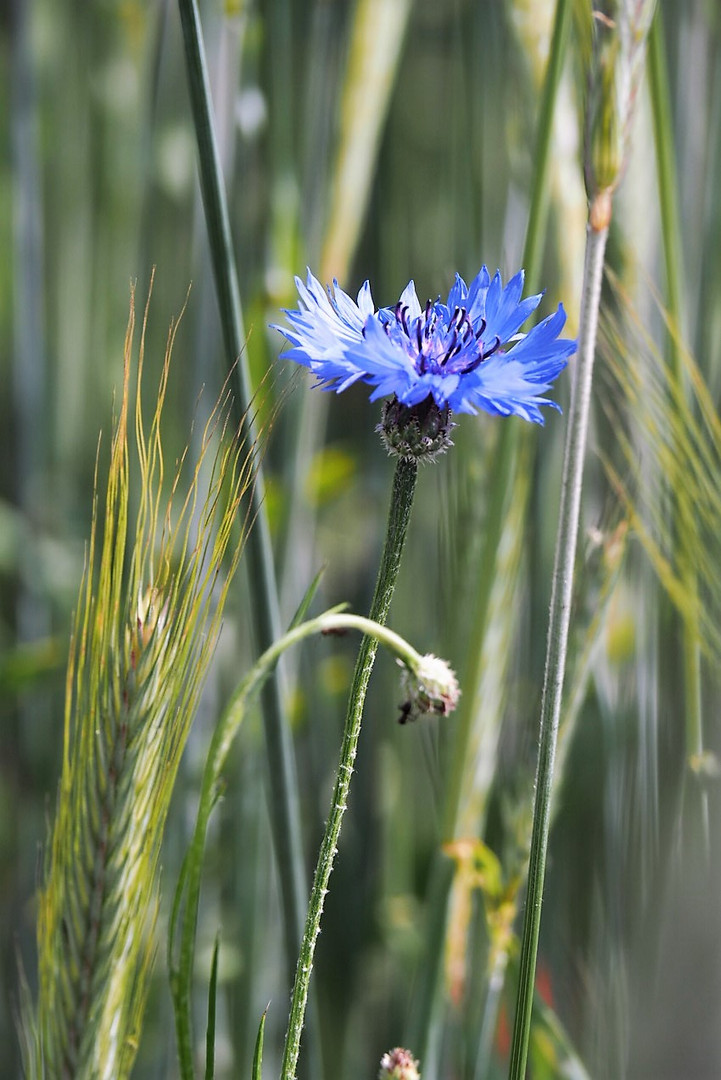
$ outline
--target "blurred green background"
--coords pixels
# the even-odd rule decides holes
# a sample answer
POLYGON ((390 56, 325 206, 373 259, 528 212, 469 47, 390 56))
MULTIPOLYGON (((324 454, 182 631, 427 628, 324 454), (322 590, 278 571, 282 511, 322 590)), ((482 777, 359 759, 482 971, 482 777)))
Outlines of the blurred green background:
MULTIPOLYGON (((196 166, 178 15, 173 2, 10 0, 0 15, 0 606, 0 1073, 15 1076, 19 955, 33 983, 34 893, 60 770, 65 658, 87 541, 99 431, 107 439, 118 388, 131 279, 142 303, 156 266, 147 344, 147 393, 159 375, 167 327, 193 284, 174 354, 165 432, 169 460, 183 450, 193 417, 212 405, 225 375, 196 166)), ((484 262, 510 276, 521 264, 532 186, 539 100, 554 4, 492 0, 205 0, 201 7, 254 378, 271 370, 261 411, 280 403, 265 455, 283 618, 288 622, 314 572, 326 564, 320 601, 368 609, 393 471, 373 430, 380 416, 360 386, 337 398, 311 390, 308 377, 276 362, 281 340, 265 328, 294 300, 293 275, 313 271, 353 292, 369 277, 377 304, 391 304, 412 276, 422 298, 446 292, 457 270, 469 280, 484 262)), ((608 461, 627 479, 632 507, 667 546, 673 533, 656 425, 635 420, 669 345, 662 312, 667 304, 651 107, 642 81, 626 176, 618 196, 608 258, 617 282, 608 290, 588 468, 568 699, 575 726, 564 759, 549 867, 540 960, 549 1019, 546 1050, 537 1047, 533 1076, 579 1076, 577 1053, 592 1077, 705 1080, 721 1073, 721 898, 716 761, 721 736, 713 568, 719 568, 721 518, 709 518, 695 538, 707 619, 702 666, 703 756, 692 762, 685 732, 679 619, 630 511, 608 479, 608 461), (623 371, 640 372, 641 406, 631 398, 623 371)), ((462 417, 451 453, 422 473, 391 625, 421 649, 448 657, 463 678, 479 659, 468 654, 478 590, 492 591, 478 684, 458 836, 482 836, 499 857, 507 879, 523 864, 525 819, 531 795, 564 420, 550 411, 545 429, 526 432, 512 489, 495 488, 499 420, 462 417), (501 544, 489 562, 482 543, 489 502, 508 499, 501 544)), ((439 726, 398 727, 394 665, 380 657, 315 969, 327 1076, 371 1076, 384 1049, 403 1041, 423 971, 431 858, 439 843, 449 734, 439 726)), ((215 931, 222 928, 218 1074, 246 1074, 259 1015, 270 999, 265 1070, 274 1072, 286 1014, 280 919, 266 805, 261 729, 257 717, 241 734, 209 848, 199 940, 199 1006, 215 931)), ((681 230, 682 334, 717 407, 721 381, 721 10, 715 0, 664 0, 662 8, 673 121, 665 142, 675 161, 681 230)), ((449 935, 448 1002, 438 1023, 440 1076, 504 1076, 504 1025, 512 1008, 513 951, 490 1062, 478 1063, 478 1036, 497 939, 487 917, 498 901, 459 875, 456 932, 449 935)), ((329 797, 355 643, 333 640, 312 643, 287 665, 308 864, 312 868, 329 797)), ((578 315, 586 209, 583 181, 583 67, 573 28, 555 116, 542 270, 543 315, 563 299, 573 334, 578 315)), ((162 886, 170 894, 189 829, 210 725, 238 675, 256 656, 241 571, 171 814, 162 886)), ((173 1040, 162 945, 136 1075, 174 1076, 173 1040)), ((570 380, 564 375, 555 396, 566 405, 570 380)))

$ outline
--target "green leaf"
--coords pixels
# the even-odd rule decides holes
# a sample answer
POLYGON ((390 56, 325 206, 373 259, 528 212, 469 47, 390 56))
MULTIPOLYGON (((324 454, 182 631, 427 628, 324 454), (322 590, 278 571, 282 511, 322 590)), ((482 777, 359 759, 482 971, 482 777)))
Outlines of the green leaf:
POLYGON ((269 1006, 267 1006, 262 1015, 259 1026, 255 1047, 252 1075, 252 1080, 262 1080, 262 1060, 265 1022, 269 1006))
POLYGON ((307 615, 308 611, 315 596, 325 571, 324 565, 317 573, 308 587, 290 623, 289 629, 293 629, 303 622, 307 615))
POLYGON ((208 1019, 206 1041, 206 1061, 205 1080, 213 1080, 214 1074, 215 1059, 214 1054, 216 1018, 216 1004, 218 969, 219 941, 219 935, 216 935, 212 957, 208 998, 208 1019))

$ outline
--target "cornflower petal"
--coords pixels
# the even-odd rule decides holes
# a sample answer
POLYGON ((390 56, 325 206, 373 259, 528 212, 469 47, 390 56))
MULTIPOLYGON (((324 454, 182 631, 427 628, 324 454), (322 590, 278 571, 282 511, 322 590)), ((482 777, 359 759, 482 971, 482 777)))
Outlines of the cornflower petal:
POLYGON ((411 280, 403 291, 399 301, 399 306, 407 308, 407 319, 412 320, 418 318, 421 314, 421 306, 417 294, 413 280, 411 280))
POLYGON ((522 299, 524 271, 517 272, 504 287, 499 270, 492 278, 484 265, 469 285, 457 274, 446 302, 429 300, 423 308, 411 279, 395 306, 375 310, 368 281, 361 287, 355 301, 334 282, 333 292, 327 292, 309 270, 305 284, 296 279, 300 303, 299 309, 285 312, 288 326, 276 326, 292 346, 281 355, 307 366, 326 389, 343 390, 359 380, 372 386, 371 400, 394 395, 402 405, 411 408, 431 398, 439 408, 475 414, 479 409, 498 415, 517 415, 534 423, 544 423, 540 406, 559 407, 544 396, 577 347, 575 341, 558 337, 567 319, 562 306, 525 334, 518 331, 539 304, 543 293, 522 299))

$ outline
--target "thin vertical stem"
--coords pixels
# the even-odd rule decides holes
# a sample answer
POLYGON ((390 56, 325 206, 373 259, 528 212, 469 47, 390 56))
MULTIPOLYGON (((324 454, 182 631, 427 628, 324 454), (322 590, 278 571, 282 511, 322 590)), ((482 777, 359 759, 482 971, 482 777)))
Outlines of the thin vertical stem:
MULTIPOLYGON (((374 638, 367 636, 362 639, 355 667, 331 807, 320 849, 308 908, 304 936, 299 954, 293 991, 280 1080, 293 1080, 297 1064, 315 947, 319 931, 324 901, 337 850, 342 818, 346 808, 354 762, 357 752, 366 693, 378 646, 374 638)), ((396 467, 385 541, 369 618, 383 626, 386 621, 398 574, 413 502, 417 473, 417 462, 413 459, 400 459, 396 467)))
MULTIPOLYGON (((661 219, 661 233, 666 273, 668 310, 672 329, 669 338, 671 366, 678 392, 678 400, 688 407, 684 392, 684 374, 681 341, 684 329, 683 262, 678 202, 678 188, 673 149, 673 129, 661 14, 658 8, 649 34, 648 69, 661 219)), ((687 762, 701 759, 704 749, 702 709, 700 635, 696 616, 687 613, 682 619, 685 731, 687 762)), ((692 509, 688 503, 679 470, 673 478, 673 492, 678 518, 676 530, 677 553, 684 577, 685 590, 690 597, 698 593, 697 575, 691 553, 695 528, 692 509)), ((701 789, 699 794, 701 819, 707 850, 710 843, 707 793, 701 789)), ((695 605, 689 605, 688 612, 696 611, 695 605)))
POLYGON ((554 115, 558 90, 565 60, 571 17, 571 0, 557 0, 550 46, 550 51, 539 112, 538 129, 534 153, 534 174, 529 215, 523 253, 523 265, 526 273, 525 284, 530 291, 535 291, 539 275, 543 241, 546 229, 548 200, 548 172, 554 115))
POLYGON ((604 257, 608 228, 607 224, 597 231, 588 225, 577 359, 564 455, 558 530, 557 534, 541 713, 539 751, 536 779, 527 894, 522 937, 518 994, 510 1061, 509 1080, 523 1080, 526 1070, 550 820, 555 756, 565 670, 584 463, 604 257))
MULTIPOLYGON (((228 368, 235 367, 240 390, 234 406, 249 446, 257 440, 250 406, 253 394, 246 353, 241 301, 221 166, 214 130, 210 90, 201 28, 196 0, 178 0, 185 46, 191 104, 198 145, 201 188, 228 368)), ((285 942, 290 976, 300 942, 304 916, 305 883, 297 781, 292 743, 284 720, 277 678, 271 678, 263 692, 263 715, 270 788, 270 809, 282 897, 285 942)), ((253 594, 252 610, 258 646, 263 652, 282 634, 269 529, 264 502, 264 483, 261 469, 258 465, 252 490, 251 515, 255 523, 247 539, 248 576, 253 594)))

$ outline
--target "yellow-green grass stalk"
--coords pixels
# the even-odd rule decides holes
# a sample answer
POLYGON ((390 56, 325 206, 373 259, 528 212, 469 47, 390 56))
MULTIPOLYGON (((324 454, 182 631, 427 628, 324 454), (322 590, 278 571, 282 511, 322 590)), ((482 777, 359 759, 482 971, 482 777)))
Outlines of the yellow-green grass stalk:
MULTIPOLYGON (((673 154, 673 129, 662 20, 659 10, 650 34, 648 68, 661 216, 661 230, 667 286, 666 292, 670 329, 668 338, 673 376, 677 384, 677 406, 684 414, 690 406, 685 394, 686 383, 681 343, 684 330, 683 265, 676 170, 673 154)), ((701 759, 705 753, 702 714, 701 657, 700 628, 691 613, 683 616, 681 629, 682 645, 686 750, 688 763, 701 759)), ((691 596, 698 592, 698 583, 693 561, 694 521, 694 505, 689 499, 683 472, 677 468, 670 474, 676 521, 678 561, 685 575, 684 590, 691 596)), ((708 798, 702 789, 698 805, 708 848, 709 840, 708 798)))
POLYGON ((38 902, 38 995, 35 1007, 26 1007, 22 1022, 26 1074, 32 1078, 49 1076, 115 1080, 129 1075, 137 1051, 148 984, 157 945, 154 933, 158 898, 158 863, 165 822, 181 756, 215 645, 226 596, 243 547, 247 522, 240 515, 242 499, 252 482, 255 450, 229 429, 230 396, 227 388, 205 427, 197 460, 190 470, 186 494, 181 493, 188 454, 166 482, 161 423, 177 321, 171 325, 151 427, 146 432, 141 391, 147 309, 143 321, 137 364, 137 388, 133 393, 135 312, 133 296, 125 341, 123 387, 113 432, 104 507, 96 485, 90 543, 68 662, 62 770, 55 817, 38 902), (133 435, 138 466, 131 465, 133 435))
MULTIPOLYGON (((721 425, 714 399, 693 356, 678 342, 677 359, 665 359, 616 279, 612 280, 622 319, 604 320, 601 341, 607 371, 624 407, 616 407, 617 396, 609 396, 607 408, 616 434, 623 468, 607 457, 604 463, 610 481, 626 512, 631 534, 641 542, 663 588, 683 621, 697 627, 699 646, 713 671, 721 661, 721 580, 718 573, 721 529, 721 495, 717 478, 721 475, 721 425), (693 508, 683 546, 679 544, 677 525, 668 516, 664 496, 669 476, 693 508), (697 588, 687 589, 689 573, 694 572, 697 588), (681 379, 676 363, 682 363, 681 379), (641 471, 641 462, 651 465, 641 471)), ((716 770, 714 755, 704 748, 695 754, 689 747, 688 767, 702 779, 716 770)), ((667 333, 675 334, 675 324, 667 315, 667 333)))

